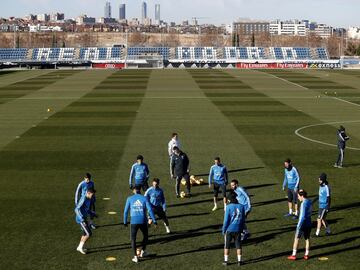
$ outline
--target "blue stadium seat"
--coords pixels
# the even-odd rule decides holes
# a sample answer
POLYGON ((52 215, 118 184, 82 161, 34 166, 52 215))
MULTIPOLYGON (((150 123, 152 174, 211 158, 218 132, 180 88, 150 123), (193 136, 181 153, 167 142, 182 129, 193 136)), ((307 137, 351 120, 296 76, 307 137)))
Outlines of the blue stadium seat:
POLYGON ((111 61, 109 60, 120 60, 123 56, 123 49, 120 47, 105 47, 101 48, 93 47, 88 47, 86 48, 80 48, 80 56, 79 54, 80 60, 86 61, 97 60, 111 61))
POLYGON ((14 48, 16 49, 8 48, 1 48, 0 51, 0 60, 3 61, 12 61, 17 60, 17 61, 21 60, 25 60, 27 57, 28 49, 24 48, 14 48))
POLYGON ((324 60, 328 60, 329 58, 327 51, 325 48, 316 48, 315 51, 316 53, 315 58, 324 60))
POLYGON ((170 48, 166 47, 131 47, 127 49, 128 53, 128 56, 134 56, 153 55, 158 55, 162 56, 164 60, 168 60, 170 57, 170 48))

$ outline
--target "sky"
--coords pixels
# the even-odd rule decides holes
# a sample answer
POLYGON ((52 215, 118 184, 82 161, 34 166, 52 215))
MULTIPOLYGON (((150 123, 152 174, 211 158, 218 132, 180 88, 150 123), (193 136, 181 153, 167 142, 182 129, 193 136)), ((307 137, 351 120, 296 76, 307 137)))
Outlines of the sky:
MULTIPOLYGON (((360 0, 146 0, 148 7, 148 13, 149 17, 154 17, 154 5, 157 3, 161 4, 161 15, 162 19, 168 22, 172 21, 179 22, 186 20, 191 20, 192 17, 203 17, 204 19, 199 20, 200 23, 229 24, 239 18, 245 18, 271 20, 278 19, 307 19, 331 25, 337 27, 360 26, 360 0)), ((0 12, 0 17, 6 18, 11 16, 22 17, 30 13, 35 14, 44 13, 61 12, 65 13, 66 18, 74 18, 82 14, 86 14, 93 17, 101 17, 104 13, 105 0, 2 0, 0 12)), ((141 17, 141 4, 142 0, 110 0, 112 7, 112 16, 118 18, 119 3, 125 3, 127 7, 127 18, 141 17)))

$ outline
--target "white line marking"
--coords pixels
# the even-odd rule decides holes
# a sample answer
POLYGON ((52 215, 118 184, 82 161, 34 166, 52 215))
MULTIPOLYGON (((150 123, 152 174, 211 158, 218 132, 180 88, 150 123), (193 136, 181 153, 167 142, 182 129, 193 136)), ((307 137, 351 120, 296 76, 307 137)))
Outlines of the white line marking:
POLYGON ((263 72, 261 73, 263 73, 276 78, 288 83, 292 84, 298 87, 302 88, 306 90, 308 90, 310 89, 301 85, 290 81, 285 79, 272 74, 267 73, 263 72))
POLYGON ((331 97, 334 99, 347 103, 352 105, 359 106, 360 108, 360 104, 354 103, 337 97, 331 97))
MULTIPOLYGON (((355 120, 351 121, 346 121, 332 122, 316 124, 308 125, 295 130, 295 134, 299 137, 305 140, 320 144, 333 147, 337 147, 337 145, 324 142, 317 140, 312 139, 300 134, 300 130, 301 131, 308 128, 319 126, 330 125, 346 123, 356 123, 360 122, 360 120, 355 120)), ((346 149, 354 150, 356 151, 360 151, 360 148, 352 147, 346 147, 346 149)))
MULTIPOLYGON (((286 82, 294 85, 304 89, 306 90, 310 90, 310 89, 301 85, 290 81, 282 78, 275 75, 264 72, 258 71, 259 72, 263 73, 268 75, 279 79, 286 82)), ((360 104, 355 103, 336 97, 331 97, 327 96, 327 97, 340 101, 356 106, 360 107, 360 104)))

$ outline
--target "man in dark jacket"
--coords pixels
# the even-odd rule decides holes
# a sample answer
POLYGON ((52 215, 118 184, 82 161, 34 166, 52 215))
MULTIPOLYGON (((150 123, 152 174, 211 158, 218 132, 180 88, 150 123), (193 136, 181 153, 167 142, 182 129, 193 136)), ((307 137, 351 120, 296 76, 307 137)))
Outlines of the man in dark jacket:
POLYGON ((342 168, 343 164, 345 151, 346 145, 346 141, 350 139, 345 132, 345 128, 342 126, 341 125, 338 131, 337 130, 338 144, 337 143, 339 152, 337 160, 334 166, 334 167, 338 168, 342 168))
POLYGON ((177 198, 181 197, 180 196, 180 184, 182 179, 186 179, 186 184, 187 190, 186 197, 191 197, 190 188, 191 190, 189 171, 190 170, 189 163, 190 165, 189 160, 186 154, 179 149, 176 145, 173 149, 174 150, 174 154, 171 158, 170 169, 171 177, 176 180, 175 189, 177 198))

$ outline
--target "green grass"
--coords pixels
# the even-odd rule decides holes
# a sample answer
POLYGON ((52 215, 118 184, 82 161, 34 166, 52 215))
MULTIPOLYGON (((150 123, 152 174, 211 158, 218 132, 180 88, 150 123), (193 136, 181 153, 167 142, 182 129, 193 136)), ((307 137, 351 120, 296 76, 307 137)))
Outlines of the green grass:
MULTIPOLYGON (((34 120, 35 114, 21 122, 8 119, 0 119, 4 130, 19 128, 18 138, 3 132, 0 136, 0 140, 11 141, 0 149, 0 210, 1 269, 222 269, 223 238, 220 232, 223 216, 222 210, 211 213, 212 194, 206 185, 193 188, 194 198, 181 200, 175 198, 173 183, 169 181, 167 147, 170 132, 178 131, 184 148, 190 157, 192 174, 206 176, 215 156, 220 155, 231 172, 229 177, 238 179, 251 195, 253 208, 247 223, 252 236, 243 246, 244 269, 359 269, 360 242, 359 185, 360 151, 346 151, 346 167, 341 170, 332 167, 336 157, 336 148, 304 140, 293 134, 298 128, 313 124, 325 124, 302 130, 301 134, 309 138, 332 144, 336 144, 336 126, 344 124, 351 138, 348 146, 360 148, 360 92, 359 73, 353 71, 245 70, 127 70, 103 74, 84 94, 51 113, 37 124, 22 131, 21 127, 34 120), (169 208, 168 213, 173 234, 167 236, 160 221, 158 228, 150 228, 150 252, 155 255, 134 266, 130 260, 129 230, 121 226, 124 203, 130 192, 128 188, 128 173, 137 154, 143 154, 150 167, 152 177, 159 177, 165 190, 169 208), (292 158, 302 177, 302 185, 315 200, 318 190, 317 178, 322 171, 328 174, 333 196, 332 209, 328 216, 333 232, 331 237, 312 238, 311 261, 287 262, 286 257, 291 252, 296 222, 282 216, 287 210, 285 195, 281 190, 283 175, 283 160, 288 157, 292 158), (97 195, 98 228, 87 244, 90 253, 83 257, 75 251, 80 235, 79 227, 74 221, 73 202, 74 192, 84 173, 89 171, 94 175, 97 195), (116 262, 105 262, 107 256, 117 257, 116 262), (117 211, 116 216, 107 215, 108 211, 117 211), (328 257, 328 261, 319 261, 318 257, 328 257)), ((86 82, 78 78, 91 71, 56 71, 20 80, 12 73, 0 75, 8 82, 0 88, 0 108, 22 112, 23 108, 15 104, 18 98, 38 93, 31 102, 31 111, 42 105, 35 99, 64 87, 61 83, 71 84, 72 76, 77 76, 71 88, 63 92, 64 97, 86 82)), ((313 218, 315 222, 318 207, 315 201, 313 218)), ((234 262, 235 256, 233 249, 230 258, 234 262)))

